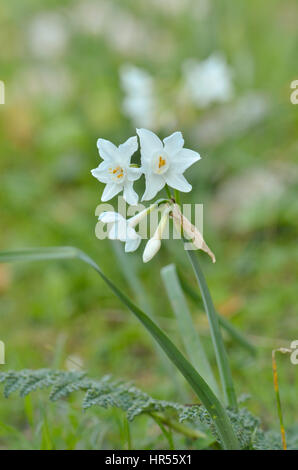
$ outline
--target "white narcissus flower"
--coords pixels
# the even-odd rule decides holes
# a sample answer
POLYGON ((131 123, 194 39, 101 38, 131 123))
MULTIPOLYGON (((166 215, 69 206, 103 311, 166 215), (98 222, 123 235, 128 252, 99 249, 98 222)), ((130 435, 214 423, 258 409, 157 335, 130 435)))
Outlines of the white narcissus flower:
POLYGON ((125 252, 131 252, 136 250, 141 242, 141 238, 134 229, 124 217, 120 214, 112 211, 107 211, 109 212, 104 212, 100 215, 98 220, 104 223, 112 224, 108 234, 108 238, 112 240, 119 240, 125 243, 125 252))
POLYGON ((227 64, 224 56, 220 53, 215 53, 202 62, 191 59, 184 64, 185 86, 187 91, 196 105, 201 108, 205 108, 215 102, 227 102, 232 98, 234 89, 233 88, 231 68, 227 64))
POLYGON ((112 240, 119 240, 125 243, 125 252, 132 252, 136 250, 139 246, 141 241, 141 237, 135 230, 136 225, 138 225, 143 218, 150 212, 158 206, 154 204, 149 207, 145 209, 129 219, 125 219, 122 215, 116 212, 111 211, 107 211, 100 214, 98 220, 104 223, 108 223, 112 224, 108 234, 108 238, 112 240))
POLYGON ((133 122, 145 127, 152 127, 156 121, 155 114, 155 110, 156 106, 154 92, 154 85, 152 77, 148 73, 148 72, 140 68, 130 65, 125 65, 120 68, 120 76, 122 87, 125 93, 123 104, 123 108, 124 114, 131 118, 133 122))
POLYGON ((183 175, 184 171, 201 158, 197 152, 183 148, 184 142, 181 132, 176 132, 166 138, 162 142, 157 135, 150 131, 145 129, 137 129, 137 133, 140 139, 142 170, 145 175, 146 181, 146 188, 142 200, 150 200, 166 185, 183 192, 189 192, 192 187, 187 181, 183 175))
POLYGON ((98 139, 97 144, 98 149, 103 161, 96 169, 91 170, 92 175, 101 182, 107 184, 102 195, 102 201, 108 201, 118 194, 123 190, 123 196, 128 204, 135 205, 138 203, 138 196, 133 187, 133 182, 141 176, 141 169, 131 166, 130 162, 133 154, 134 154, 138 147, 137 137, 135 136, 130 138, 125 142, 117 147, 109 141, 104 139, 98 139))

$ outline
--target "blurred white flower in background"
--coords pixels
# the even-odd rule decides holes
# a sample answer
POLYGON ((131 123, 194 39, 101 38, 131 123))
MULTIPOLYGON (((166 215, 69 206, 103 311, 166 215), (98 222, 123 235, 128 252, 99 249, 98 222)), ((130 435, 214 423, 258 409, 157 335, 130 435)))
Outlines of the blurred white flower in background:
POLYGON ((227 64, 225 59, 221 53, 215 53, 201 63, 194 59, 189 59, 183 64, 183 69, 185 84, 185 91, 195 105, 201 108, 206 108, 211 104, 217 102, 228 102, 233 96, 233 88, 231 68, 227 64))
POLYGON ((154 84, 153 79, 147 71, 132 65, 123 65, 120 69, 119 73, 122 87, 124 91, 125 95, 123 102, 123 113, 130 118, 134 124, 138 126, 155 128, 156 123, 155 116, 156 103, 154 93, 154 84))
POLYGON ((38 57, 47 59, 60 57, 65 52, 68 42, 68 34, 65 22, 60 14, 49 12, 42 12, 32 19, 28 27, 28 45, 33 55, 38 57))

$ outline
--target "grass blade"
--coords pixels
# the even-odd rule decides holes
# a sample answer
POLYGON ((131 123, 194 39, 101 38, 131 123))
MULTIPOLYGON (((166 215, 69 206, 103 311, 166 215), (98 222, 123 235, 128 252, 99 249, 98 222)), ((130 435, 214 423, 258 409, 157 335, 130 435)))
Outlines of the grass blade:
POLYGON ((91 266, 101 277, 115 294, 137 318, 158 343, 172 362, 183 375, 209 413, 212 420, 218 432, 224 449, 239 449, 239 444, 226 411, 218 399, 205 381, 189 362, 185 358, 163 331, 139 308, 123 293, 117 287, 101 270, 100 268, 90 257, 80 250, 72 247, 60 247, 54 248, 35 249, 10 252, 0 252, 0 262, 23 261, 31 261, 55 259, 64 259, 76 258, 81 260, 91 266))
POLYGON ((218 318, 213 303, 205 278, 198 262, 196 253, 192 250, 187 250, 187 254, 189 258, 195 274, 198 284, 200 288, 205 310, 208 318, 210 329, 212 339, 222 384, 225 398, 228 405, 237 410, 238 406, 228 359, 219 326, 218 318))
MULTIPOLYGON (((235 340, 239 345, 245 349, 254 356, 257 354, 257 350, 255 346, 237 329, 225 318, 217 312, 217 315, 220 326, 228 332, 231 338, 235 340)), ((203 302, 201 298, 192 286, 191 287, 178 270, 178 275, 182 289, 189 297, 195 303, 201 307, 204 308, 203 302)))
POLYGON ((198 333, 195 328, 178 278, 175 265, 171 264, 161 269, 161 274, 168 296, 170 302, 178 323, 178 328, 189 359, 196 369, 205 380, 217 396, 219 396, 219 389, 198 333))

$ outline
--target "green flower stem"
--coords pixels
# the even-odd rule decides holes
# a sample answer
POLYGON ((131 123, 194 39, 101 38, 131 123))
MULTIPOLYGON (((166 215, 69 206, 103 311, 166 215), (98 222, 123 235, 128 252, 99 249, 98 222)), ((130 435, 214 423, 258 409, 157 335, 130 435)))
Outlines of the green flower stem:
POLYGON ((176 204, 180 205, 180 191, 179 191, 175 189, 174 193, 175 199, 176 204))
POLYGON ((172 362, 178 369, 185 378, 193 390, 208 412, 215 426, 224 449, 239 449, 240 447, 229 418, 223 406, 208 385, 189 362, 185 358, 164 332, 121 291, 117 287, 101 270, 99 266, 87 255, 82 251, 72 247, 60 247, 56 248, 49 248, 25 250, 14 252, 0 252, 0 262, 49 260, 58 259, 79 259, 91 266, 100 276, 115 294, 137 318, 157 342, 172 362))
POLYGON ((236 410, 238 409, 238 405, 233 383, 231 372, 227 355, 220 330, 218 319, 208 287, 203 273, 200 267, 195 251, 191 250, 186 251, 192 266, 201 292, 205 310, 208 317, 211 335, 219 371, 225 399, 228 405, 236 410))
POLYGON ((165 188, 166 192, 169 199, 172 199, 172 195, 168 185, 166 183, 165 188))

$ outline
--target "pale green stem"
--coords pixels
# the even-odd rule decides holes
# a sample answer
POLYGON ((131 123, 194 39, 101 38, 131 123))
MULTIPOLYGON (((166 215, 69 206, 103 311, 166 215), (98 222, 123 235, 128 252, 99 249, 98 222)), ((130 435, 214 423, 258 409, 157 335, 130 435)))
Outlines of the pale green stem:
POLYGON ((174 193, 175 199, 176 204, 180 205, 180 191, 179 191, 175 189, 174 193))
POLYGON ((170 190, 167 184, 166 183, 165 188, 167 195, 169 198, 170 200, 172 197, 172 195, 170 190))

